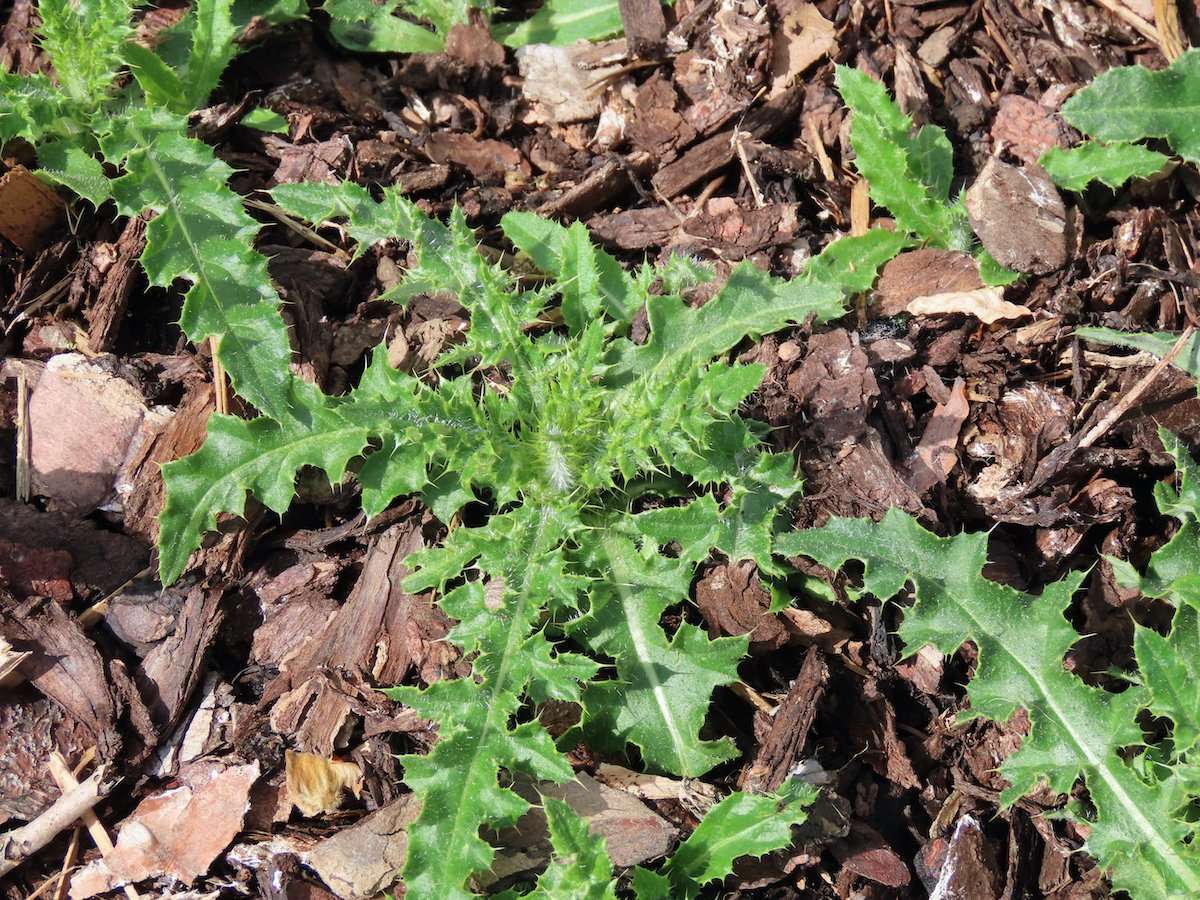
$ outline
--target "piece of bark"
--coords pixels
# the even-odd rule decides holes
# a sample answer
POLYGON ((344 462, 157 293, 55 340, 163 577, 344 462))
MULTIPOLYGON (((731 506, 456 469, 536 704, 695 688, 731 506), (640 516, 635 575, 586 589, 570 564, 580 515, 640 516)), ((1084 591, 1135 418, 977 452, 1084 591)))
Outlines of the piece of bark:
POLYGON ((106 781, 107 769, 102 765, 87 779, 74 788, 62 794, 58 800, 30 823, 0 836, 0 876, 6 875, 22 862, 46 846, 56 837, 69 828, 87 811, 93 809, 111 790, 114 784, 106 781))
POLYGON ((559 196, 540 205, 537 210, 540 215, 551 218, 562 217, 583 217, 604 206, 615 196, 628 189, 631 183, 630 172, 640 177, 647 170, 651 158, 645 153, 638 153, 623 161, 611 158, 597 164, 575 185, 566 190, 559 196))
POLYGON ((979 824, 971 815, 964 815, 958 822, 948 846, 944 848, 937 881, 930 893, 931 900, 974 900, 978 898, 999 896, 999 875, 979 824))
POLYGON ((471 68, 495 68, 503 66, 505 61, 505 48, 493 38, 490 30, 486 25, 472 22, 455 24, 446 35, 445 52, 447 56, 471 68))
POLYGON ((222 620, 220 605, 223 589, 197 586, 189 592, 171 635, 149 652, 135 673, 135 680, 140 691, 147 700, 154 721, 163 734, 178 724, 180 715, 203 674, 203 659, 215 637, 222 620))
POLYGON ((399 878, 406 859, 407 843, 406 829, 419 813, 420 807, 414 795, 408 794, 321 841, 304 855, 304 861, 338 897, 347 900, 378 896, 393 886, 399 878))
POLYGON ((944 482, 957 463, 957 449, 959 433, 969 414, 965 380, 957 377, 946 402, 937 405, 926 426, 906 474, 909 485, 919 494, 923 494, 935 485, 944 482))
POLYGON ((414 665, 423 668, 433 662, 435 669, 421 672, 427 681, 440 677, 440 660, 430 655, 431 645, 445 635, 449 622, 433 607, 429 595, 413 596, 400 587, 409 572, 403 561, 424 544, 419 526, 411 522, 402 522, 375 539, 369 547, 358 582, 343 606, 265 689, 261 707, 274 702, 270 723, 277 733, 293 736, 297 748, 327 757, 333 754, 335 739, 356 702, 366 705, 379 704, 382 698, 369 686, 398 684, 414 665))
POLYGON ((249 803, 249 791, 259 775, 259 762, 228 766, 218 761, 204 761, 193 764, 179 774, 179 786, 160 791, 145 798, 120 827, 114 851, 77 872, 71 879, 71 899, 82 900, 112 890, 120 885, 152 878, 165 877, 189 884, 204 873, 241 830, 249 803))
POLYGON ((425 146, 426 151, 433 162, 437 164, 453 163, 467 169, 475 178, 488 183, 504 183, 513 176, 528 178, 531 173, 529 163, 519 151, 509 144, 491 139, 477 139, 470 134, 439 131, 431 135, 425 146))
POLYGON ((1073 224, 1060 194, 1048 175, 1038 166, 1015 167, 992 157, 965 195, 965 205, 971 225, 986 250, 1002 265, 1023 273, 1046 274, 1065 266, 1073 250, 1073 224))
POLYGON ((1003 144, 1015 156, 1027 164, 1036 164, 1039 158, 1052 147, 1068 147, 1067 134, 1068 130, 1058 114, 1040 103, 1019 95, 1006 95, 1000 99, 996 116, 991 128, 991 135, 996 144, 1003 144))
POLYGON ((696 602, 712 637, 723 635, 749 635, 752 654, 765 653, 783 646, 788 640, 787 628, 770 612, 771 598, 758 579, 756 567, 752 561, 746 560, 733 563, 721 563, 710 568, 696 585, 696 602))
POLYGON ((127 306, 129 296, 140 271, 139 258, 145 246, 146 218, 142 216, 131 217, 116 242, 96 242, 89 249, 71 287, 70 298, 72 305, 84 309, 88 324, 87 345, 92 354, 110 352, 117 339, 127 306))
POLYGON ((194 385, 185 396, 178 410, 165 427, 148 442, 141 445, 136 455, 131 458, 126 469, 133 486, 132 491, 123 500, 124 524, 127 531, 150 541, 156 540, 158 532, 158 516, 164 503, 164 486, 161 471, 162 465, 188 455, 199 449, 205 438, 208 418, 215 408, 215 403, 212 382, 205 381, 194 385))
MULTIPOLYGON (((731 162, 735 157, 734 130, 730 129, 717 134, 692 147, 677 160, 659 170, 652 178, 652 183, 657 192, 668 199, 673 198, 731 162)), ((748 133, 753 138, 764 138, 785 125, 795 121, 803 99, 803 90, 793 88, 769 100, 762 106, 749 112, 737 130, 748 133)))
POLYGON ((959 291, 970 291, 984 287, 976 262, 968 253, 932 248, 922 248, 901 253, 884 265, 875 289, 880 314, 888 318, 906 312, 909 303, 916 297, 959 291))
POLYGON ((45 762, 51 752, 57 749, 73 758, 90 745, 91 732, 68 714, 57 703, 38 695, 30 686, 6 687, 0 700, 0 823, 10 818, 31 820, 53 803, 60 793, 46 771, 45 762))
POLYGON ((769 731, 760 744, 753 758, 740 774, 737 785, 738 789, 758 793, 774 791, 783 784, 803 747, 829 676, 829 671, 822 658, 820 650, 814 645, 807 651, 799 673, 793 681, 784 699, 775 711, 769 731))
POLYGON ((651 59, 660 56, 665 48, 666 24, 660 0, 619 0, 619 9, 629 54, 633 58, 651 59))
POLYGON ((0 631, 17 649, 30 651, 31 655, 22 665, 22 670, 35 688, 54 701, 89 731, 100 759, 106 761, 113 759, 121 748, 121 738, 116 725, 122 706, 113 691, 101 656, 75 620, 56 602, 36 599, 20 603, 0 595, 0 631))
POLYGON ((64 216, 64 204, 57 194, 39 178, 20 164, 0 176, 0 234, 26 254, 35 253, 44 246, 48 237, 64 216))
POLYGON ((846 869, 861 877, 893 889, 901 888, 909 883, 911 875, 908 867, 879 833, 862 823, 853 822, 849 837, 832 843, 831 851, 846 869))

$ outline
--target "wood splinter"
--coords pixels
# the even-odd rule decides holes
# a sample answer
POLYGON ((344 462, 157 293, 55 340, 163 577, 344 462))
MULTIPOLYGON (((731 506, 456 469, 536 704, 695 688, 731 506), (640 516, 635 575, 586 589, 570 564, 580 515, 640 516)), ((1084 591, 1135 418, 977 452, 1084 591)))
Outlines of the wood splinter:
POLYGON ((109 794, 116 782, 106 782, 107 767, 101 766, 82 783, 71 777, 72 785, 47 809, 30 822, 0 836, 0 876, 6 875, 27 859, 41 850, 78 820, 90 816, 94 819, 93 808, 109 794))
MULTIPOLYGON (((94 843, 104 858, 114 851, 114 845, 106 829, 89 806, 78 817, 86 827, 94 843)), ((61 754, 56 751, 51 754, 48 768, 52 776, 60 788, 65 792, 72 790, 79 784, 66 761, 61 754)), ((129 900, 141 900, 139 893, 130 885, 126 884, 122 887, 129 900)))

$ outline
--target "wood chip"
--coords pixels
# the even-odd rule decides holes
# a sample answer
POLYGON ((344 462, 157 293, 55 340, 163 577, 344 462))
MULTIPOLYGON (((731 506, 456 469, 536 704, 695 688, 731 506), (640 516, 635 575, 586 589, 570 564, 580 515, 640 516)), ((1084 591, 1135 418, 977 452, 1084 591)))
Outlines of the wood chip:
POLYGON ((64 204, 57 194, 39 178, 20 164, 0 176, 0 234, 27 254, 34 254, 43 247, 49 235, 64 217, 64 204))
POLYGON ((1015 167, 992 157, 965 195, 965 204, 971 225, 986 250, 1002 265, 1024 273, 1046 274, 1064 266, 1070 258, 1073 248, 1073 225, 1059 192, 1044 170, 1036 166, 1015 167))
POLYGON ((1003 320, 1023 318, 1032 315, 1030 308, 1003 300, 1003 289, 999 287, 988 287, 969 291, 958 291, 917 297, 910 301, 905 309, 913 315, 966 314, 973 316, 988 324, 1003 320))

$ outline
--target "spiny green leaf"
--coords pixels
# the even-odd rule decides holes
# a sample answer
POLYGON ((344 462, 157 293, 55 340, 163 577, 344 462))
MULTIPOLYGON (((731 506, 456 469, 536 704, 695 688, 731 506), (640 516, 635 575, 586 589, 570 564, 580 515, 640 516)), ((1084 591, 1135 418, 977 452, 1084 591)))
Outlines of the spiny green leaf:
POLYGON ((111 196, 111 186, 100 162, 92 155, 73 143, 65 140, 54 140, 41 145, 38 150, 39 173, 68 188, 98 206, 111 196))
POLYGON ((444 49, 447 35, 455 25, 467 23, 470 9, 477 8, 488 14, 494 9, 490 0, 390 0, 381 4, 368 0, 327 0, 324 7, 331 17, 331 33, 338 42, 349 49, 382 53, 438 53, 444 49), (408 18, 398 18, 395 12, 401 13, 408 18))
MULTIPOLYGON (((501 767, 539 779, 564 783, 573 773, 538 721, 513 726, 512 721, 520 706, 522 689, 535 675, 533 660, 551 652, 543 632, 534 628, 547 595, 574 589, 552 552, 575 526, 561 510, 524 505, 507 514, 493 516, 484 527, 457 530, 453 547, 425 550, 409 558, 416 571, 405 585, 412 591, 442 581, 458 567, 457 559, 475 559, 475 565, 493 580, 494 591, 480 587, 456 590, 442 602, 460 622, 449 638, 475 654, 471 678, 436 683, 423 690, 410 687, 391 688, 387 694, 440 723, 439 740, 428 756, 404 756, 405 781, 421 799, 422 812, 408 830, 409 841, 404 876, 407 892, 415 896, 457 898, 472 896, 464 886, 473 873, 490 867, 494 849, 478 834, 482 825, 499 829, 513 825, 529 804, 497 781, 501 767)), ((579 697, 569 670, 556 676, 564 697, 579 697)))
POLYGON ((185 113, 204 104, 215 87, 228 64, 239 51, 234 39, 239 30, 232 18, 232 0, 195 0, 183 23, 191 38, 191 50, 183 71, 184 94, 171 105, 176 112, 185 113))
POLYGON ((1147 596, 1164 599, 1176 606, 1190 604, 1200 610, 1200 466, 1191 459, 1179 438, 1161 427, 1158 434, 1164 446, 1175 460, 1180 487, 1176 490, 1161 483, 1155 486, 1155 495, 1160 513, 1180 519, 1180 527, 1166 544, 1153 553, 1144 572, 1140 574, 1127 561, 1109 557, 1117 579, 1122 586, 1137 588, 1147 596))
POLYGON ((803 554, 835 570, 851 559, 864 561, 863 591, 888 599, 912 583, 916 602, 906 612, 900 635, 911 654, 928 643, 949 654, 970 639, 978 647, 979 663, 968 689, 972 712, 1004 723, 1018 709, 1026 709, 1031 731, 999 770, 1011 782, 1000 798, 1006 806, 1044 783, 1057 793, 1066 793, 1083 776, 1095 811, 1087 847, 1104 868, 1112 867, 1114 884, 1147 898, 1188 897, 1200 892, 1200 856, 1190 842, 1192 826, 1177 815, 1185 799, 1171 778, 1151 783, 1121 757, 1123 751, 1144 742, 1135 718, 1145 699, 1138 689, 1113 694, 1088 685, 1063 667, 1063 657, 1079 636, 1062 615, 1084 576, 1075 572, 1035 597, 986 579, 980 574, 987 560, 987 534, 967 534, 942 539, 920 527, 911 516, 892 508, 880 523, 836 518, 823 527, 781 536, 777 541, 778 553, 803 554))
POLYGON ((801 484, 794 471, 795 462, 789 454, 762 454, 749 475, 736 481, 732 497, 726 509, 720 510, 710 494, 681 507, 668 507, 646 512, 633 517, 638 531, 659 546, 674 542, 680 543, 679 558, 695 564, 702 561, 716 548, 732 561, 752 560, 766 573, 783 574, 772 559, 772 545, 776 520, 786 502, 799 491, 801 484))
POLYGON ((980 278, 985 285, 992 286, 1006 286, 1014 283, 1021 278, 1021 273, 1011 270, 997 262, 986 250, 979 248, 975 255, 978 264, 980 278))
POLYGON ((269 133, 288 134, 290 126, 287 119, 274 111, 263 107, 256 107, 244 116, 238 123, 242 126, 269 133))
POLYGON ((571 625, 571 633, 591 650, 616 660, 617 680, 593 682, 584 691, 585 730, 597 746, 621 752, 627 742, 638 746, 647 765, 659 771, 696 777, 737 754, 730 740, 705 741, 698 737, 713 688, 736 681, 736 664, 748 649, 744 637, 709 639, 702 630, 685 621, 669 641, 658 622, 666 607, 686 600, 692 571, 684 562, 653 554, 648 558, 638 553, 631 541, 612 533, 591 541, 592 566, 606 572, 606 578, 592 586, 590 613, 571 625))
POLYGON ((537 881, 536 890, 524 896, 538 900, 616 900, 612 871, 613 865, 606 851, 606 842, 603 837, 591 835, 585 822, 563 801, 546 796, 543 801, 551 843, 555 857, 537 881))
MULTIPOLYGON (((505 214, 500 223, 505 235, 520 250, 527 254, 539 269, 565 283, 581 278, 597 293, 607 314, 616 321, 624 323, 632 320, 643 300, 634 281, 611 255, 593 246, 580 257, 578 243, 581 237, 575 229, 580 229, 590 246, 585 230, 579 223, 569 229, 541 216, 526 212, 513 211, 505 214), (567 250, 572 241, 577 245, 574 252, 567 250), (579 272, 581 262, 587 271, 579 272)), ((564 296, 564 317, 577 332, 582 326, 581 320, 574 315, 567 319, 567 301, 564 296)))
POLYGON ((1200 162, 1200 50, 1193 49, 1185 52, 1166 69, 1155 72, 1141 66, 1117 67, 1105 72, 1064 104, 1061 114, 1068 123, 1094 138, 1105 141, 1135 141, 1150 137, 1164 138, 1179 155, 1191 162, 1200 162))
POLYGON ((1149 628, 1137 626, 1134 647, 1141 679, 1149 694, 1149 709, 1157 715, 1169 718, 1174 725, 1172 735, 1178 754, 1192 753, 1200 742, 1200 692, 1195 689, 1200 680, 1200 614, 1194 606, 1185 606, 1176 611, 1169 636, 1165 638, 1149 628))
POLYGON ((792 840, 791 827, 806 821, 805 809, 816 798, 816 791, 807 785, 795 784, 783 796, 774 797, 736 792, 726 797, 710 810, 699 825, 668 861, 663 870, 673 888, 672 897, 688 900, 699 896, 703 886, 730 874, 737 859, 747 856, 757 857, 790 844, 792 840))
POLYGON ((276 313, 280 300, 268 277, 266 259, 250 248, 260 226, 244 211, 240 199, 225 183, 232 170, 216 158, 209 146, 184 136, 179 119, 161 111, 135 111, 123 124, 124 132, 107 142, 104 153, 112 162, 124 161, 125 175, 111 182, 112 193, 123 215, 137 215, 148 209, 158 214, 148 225, 146 247, 140 259, 151 284, 168 287, 180 277, 190 282, 179 324, 196 344, 215 337, 219 342, 218 355, 239 394, 278 422, 288 422, 296 392, 310 392, 296 383, 290 372, 291 350, 282 318, 276 313))
POLYGON ((54 64, 55 74, 64 94, 84 112, 93 112, 111 95, 121 63, 121 48, 133 34, 131 18, 134 6, 127 0, 92 0, 74 3, 69 0, 40 0, 38 7, 41 24, 38 30, 42 45, 54 64))
POLYGON ((19 137, 36 144, 50 135, 65 135, 78 136, 82 131, 76 120, 86 119, 87 110, 76 107, 46 76, 40 74, 21 76, 0 71, 0 143, 19 137))
POLYGON ((618 0, 547 0, 533 16, 521 22, 497 24, 493 30, 496 37, 507 46, 515 48, 534 43, 565 45, 581 40, 598 40, 619 35, 623 29, 618 0))
POLYGON ((865 73, 839 65, 836 72, 836 85, 852 111, 851 142, 855 152, 855 167, 867 179, 872 199, 891 212, 898 226, 937 246, 963 250, 968 249, 972 237, 962 204, 949 202, 949 188, 953 176, 952 151, 945 134, 932 126, 925 126, 914 134, 912 121, 899 108, 882 85, 865 73))
POLYGON ((242 514, 248 490, 278 514, 287 511, 295 491, 295 476, 302 466, 315 466, 327 472, 333 481, 340 481, 349 461, 361 453, 368 440, 369 431, 326 412, 309 430, 291 422, 284 426, 264 417, 249 421, 217 414, 210 417, 206 441, 199 452, 164 466, 164 479, 168 487, 167 499, 160 517, 160 529, 168 538, 160 544, 160 576, 163 584, 171 584, 182 572, 192 549, 198 546, 202 533, 215 527, 218 512, 242 514))
POLYGON ((635 376, 700 365, 732 348, 745 337, 769 333, 791 324, 799 324, 811 315, 819 322, 838 317, 844 313, 840 292, 822 284, 805 284, 798 281, 782 282, 772 278, 749 262, 742 262, 733 270, 724 286, 715 297, 698 309, 692 309, 676 296, 653 296, 648 299, 647 310, 651 333, 646 343, 640 346, 628 341, 619 342, 620 353, 613 359, 614 367, 607 380, 616 386, 635 376))
POLYGON ((912 242, 904 233, 875 227, 863 235, 842 237, 832 242, 806 265, 801 277, 804 282, 834 286, 847 295, 866 292, 873 287, 880 268, 912 242))
POLYGON ((399 18, 392 13, 401 5, 396 3, 380 5, 370 0, 326 0, 324 8, 331 18, 331 34, 337 42, 348 49, 375 53, 438 53, 444 49, 445 36, 413 22, 399 18))
MULTIPOLYGON (((1164 332, 1126 332, 1100 327, 1082 327, 1075 330, 1075 334, 1087 341, 1108 345, 1125 347, 1145 351, 1160 358, 1166 355, 1179 340, 1179 336, 1164 332)), ((1191 338, 1174 359, 1173 364, 1196 379, 1200 380, 1200 333, 1191 338)))
POLYGON ((1040 157, 1039 163, 1058 186, 1075 191, 1083 191, 1092 181, 1098 181, 1115 190, 1132 178, 1146 178, 1160 172, 1169 160, 1167 156, 1142 146, 1128 143, 1104 143, 1089 141, 1071 149, 1052 148, 1040 157))
POLYGON ((1190 456, 1182 440, 1175 434, 1160 426, 1157 433, 1165 449, 1172 457, 1175 463, 1178 488, 1172 487, 1165 483, 1160 483, 1155 486, 1155 496, 1159 510, 1162 514, 1181 519, 1191 518, 1200 519, 1200 467, 1190 456))

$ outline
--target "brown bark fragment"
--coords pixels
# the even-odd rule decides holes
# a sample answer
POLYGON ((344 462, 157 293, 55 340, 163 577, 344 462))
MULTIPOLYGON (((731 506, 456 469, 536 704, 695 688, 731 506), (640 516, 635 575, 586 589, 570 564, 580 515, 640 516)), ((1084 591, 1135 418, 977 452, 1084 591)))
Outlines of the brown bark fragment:
POLYGON ((802 749, 829 676, 829 671, 818 648, 812 645, 807 652, 799 673, 792 683, 785 698, 775 711, 769 731, 760 744, 753 758, 740 774, 737 789, 759 793, 774 791, 784 782, 802 749))
POLYGON ((203 673, 203 659, 223 619, 219 607, 223 588, 195 587, 188 595, 172 635, 149 652, 135 676, 139 689, 146 698, 155 722, 164 733, 176 725, 186 702, 198 684, 203 673))
POLYGON ((31 254, 43 248, 47 238, 63 217, 64 206, 57 194, 38 177, 19 164, 0 176, 0 234, 25 253, 31 254))
POLYGON ((424 545, 419 526, 406 521, 394 526, 370 544, 360 577, 348 599, 312 642, 305 646, 264 691, 263 704, 275 702, 270 721, 277 733, 294 735, 297 747, 325 756, 332 756, 334 739, 351 711, 380 705, 383 699, 368 686, 398 684, 415 664, 425 681, 436 680, 441 674, 442 660, 429 652, 430 645, 445 635, 448 622, 433 606, 429 596, 411 596, 400 587, 408 571, 404 561, 408 555, 424 545))
POLYGON ((18 604, 10 598, 0 596, 0 632, 16 649, 28 651, 32 654, 22 665, 22 670, 34 687, 56 702, 72 717, 88 729, 102 761, 113 760, 121 746, 121 739, 117 729, 117 718, 122 708, 111 690, 103 661, 95 647, 73 618, 55 602, 37 599, 18 604))
MULTIPOLYGON (((676 161, 662 168, 652 179, 653 187, 664 197, 673 198, 731 162, 735 154, 733 130, 727 130, 713 136, 691 148, 676 161)), ((738 130, 756 138, 764 138, 795 119, 802 103, 803 91, 792 89, 770 100, 763 106, 748 113, 738 130)))
POLYGON ((630 56, 636 58, 653 58, 659 56, 665 48, 666 22, 660 0, 619 0, 619 9, 630 56))

